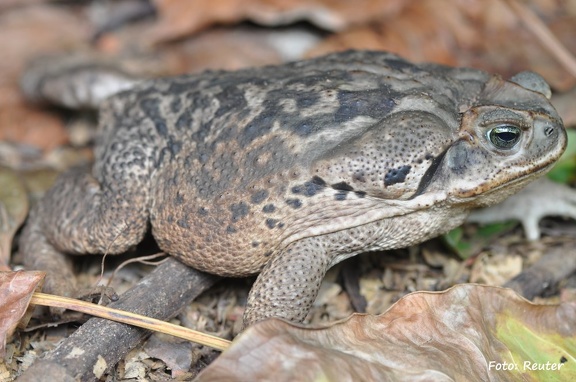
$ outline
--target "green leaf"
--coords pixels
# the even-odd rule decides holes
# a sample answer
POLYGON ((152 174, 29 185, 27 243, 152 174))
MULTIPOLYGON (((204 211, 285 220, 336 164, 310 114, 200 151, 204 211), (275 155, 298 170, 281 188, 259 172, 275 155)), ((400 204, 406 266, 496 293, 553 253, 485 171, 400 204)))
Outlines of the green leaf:
POLYGON ((449 232, 442 237, 445 244, 452 250, 462 259, 466 259, 474 255, 488 244, 495 238, 502 235, 517 226, 518 222, 511 221, 509 222, 501 222, 484 225, 479 227, 471 237, 465 237, 463 228, 459 227, 449 232))
POLYGON ((557 182, 564 184, 572 183, 576 182, 576 131, 572 130, 568 130, 568 144, 566 150, 553 169, 549 172, 548 177, 557 182))

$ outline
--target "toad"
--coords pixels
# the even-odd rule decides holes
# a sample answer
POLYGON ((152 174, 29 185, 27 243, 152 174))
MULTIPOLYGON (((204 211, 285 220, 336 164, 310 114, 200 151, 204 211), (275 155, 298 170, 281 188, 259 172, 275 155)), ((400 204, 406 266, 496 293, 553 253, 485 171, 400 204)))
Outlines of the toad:
MULTIPOLYGON (((120 253, 140 242, 149 228, 161 249, 193 268, 222 276, 239 277, 260 273, 250 293, 244 319, 246 325, 273 316, 299 322, 304 319, 318 291, 323 276, 332 265, 361 252, 407 247, 441 234, 461 224, 472 209, 497 203, 549 170, 565 149, 566 133, 560 118, 548 100, 551 90, 540 76, 526 71, 506 80, 479 70, 428 64, 412 64, 388 52, 348 51, 282 65, 228 72, 221 71, 144 81, 103 101, 100 110, 100 123, 93 168, 76 168, 64 173, 31 213, 20 242, 28 267, 43 269, 43 257, 62 258, 63 254, 120 253)), ((49 270, 47 286, 54 274, 49 270)))

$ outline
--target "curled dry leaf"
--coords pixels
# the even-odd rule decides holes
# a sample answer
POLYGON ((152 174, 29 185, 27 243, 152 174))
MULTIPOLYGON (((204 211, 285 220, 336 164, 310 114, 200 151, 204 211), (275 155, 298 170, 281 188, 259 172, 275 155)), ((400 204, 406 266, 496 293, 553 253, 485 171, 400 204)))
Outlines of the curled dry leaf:
POLYGON ((405 1, 401 0, 388 1, 370 0, 359 0, 354 2, 346 0, 316 0, 312 1, 304 0, 199 0, 192 2, 185 0, 155 0, 154 2, 159 12, 159 21, 151 37, 156 42, 182 37, 199 31, 211 25, 236 23, 247 20, 266 26, 276 26, 289 24, 301 21, 307 21, 323 29, 334 31, 341 30, 350 25, 377 19, 387 14, 395 13, 404 6, 405 1))
POLYGON ((8 168, 0 166, 0 270, 9 270, 8 265, 12 241, 14 235, 19 227, 23 222, 27 215, 29 207, 27 192, 25 187, 18 174, 8 168))
POLYGON ((328 327, 312 329, 296 326, 277 319, 266 320, 248 329, 212 364, 198 377, 199 381, 228 380, 270 380, 281 381, 304 380, 385 380, 404 381, 423 380, 446 381, 507 381, 576 380, 576 302, 553 305, 538 305, 530 303, 509 289, 468 284, 462 284, 443 292, 417 292, 404 297, 383 315, 357 315, 328 327))
POLYGON ((38 271, 32 271, 24 272, 21 271, 17 272, 0 272, 0 359, 4 354, 6 341, 18 325, 25 326, 30 318, 31 312, 29 308, 29 303, 33 293, 41 288, 42 283, 45 273, 38 271))
MULTIPOLYGON (((430 61, 455 66, 465 66, 476 67, 508 77, 523 70, 532 70, 542 74, 554 89, 565 91, 576 85, 576 79, 559 62, 557 57, 547 49, 547 45, 535 37, 534 25, 526 24, 503 0, 456 0, 446 1, 422 0, 409 2, 397 13, 376 19, 373 23, 357 25, 327 38, 309 52, 309 56, 316 56, 337 50, 356 49, 371 49, 392 51, 412 61, 423 62, 430 61)), ((549 1, 548 8, 543 3, 547 0, 542 0, 538 5, 533 1, 521 2, 521 7, 531 8, 553 33, 560 43, 575 52, 574 28, 576 17, 576 8, 549 1)))

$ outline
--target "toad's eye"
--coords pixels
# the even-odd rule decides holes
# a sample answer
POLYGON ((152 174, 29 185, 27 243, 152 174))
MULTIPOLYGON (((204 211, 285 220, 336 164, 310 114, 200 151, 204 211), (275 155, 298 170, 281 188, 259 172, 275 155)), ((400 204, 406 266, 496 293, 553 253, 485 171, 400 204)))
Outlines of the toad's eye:
POLYGON ((513 148, 517 144, 520 139, 521 133, 521 129, 516 126, 508 124, 503 124, 495 127, 488 132, 488 136, 490 141, 495 147, 499 149, 506 150, 513 148))

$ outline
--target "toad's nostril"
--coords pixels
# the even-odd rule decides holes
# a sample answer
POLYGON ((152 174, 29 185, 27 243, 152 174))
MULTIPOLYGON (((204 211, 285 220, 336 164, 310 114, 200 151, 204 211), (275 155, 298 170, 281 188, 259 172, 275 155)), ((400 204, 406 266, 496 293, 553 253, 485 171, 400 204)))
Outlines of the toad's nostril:
POLYGON ((545 128, 544 133, 546 137, 548 137, 553 134, 554 130, 554 127, 553 126, 549 126, 545 128))

